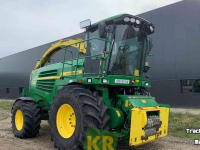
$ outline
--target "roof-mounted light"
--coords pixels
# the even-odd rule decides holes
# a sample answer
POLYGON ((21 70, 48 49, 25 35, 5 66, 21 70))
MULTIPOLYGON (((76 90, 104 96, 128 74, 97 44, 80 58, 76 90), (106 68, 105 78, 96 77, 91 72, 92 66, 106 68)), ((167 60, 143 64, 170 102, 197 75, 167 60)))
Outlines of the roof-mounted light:
POLYGON ((129 17, 125 17, 124 20, 125 22, 129 22, 130 20, 130 18, 129 17))
POLYGON ((154 29, 151 25, 150 27, 151 33, 152 31, 153 33, 154 29))
POLYGON ((133 17, 132 19, 131 17, 130 22, 135 23, 136 21, 133 17))
POLYGON ((140 24, 140 20, 136 20, 136 24, 140 25, 138 24, 140 24))

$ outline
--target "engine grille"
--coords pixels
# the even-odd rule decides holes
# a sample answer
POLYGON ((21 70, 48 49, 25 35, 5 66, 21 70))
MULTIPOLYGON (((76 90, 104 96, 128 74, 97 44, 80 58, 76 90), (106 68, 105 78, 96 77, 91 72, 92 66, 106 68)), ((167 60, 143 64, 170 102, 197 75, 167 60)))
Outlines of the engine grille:
POLYGON ((49 80, 38 80, 36 84, 36 88, 39 90, 50 93, 53 92, 55 81, 55 79, 51 79, 49 80))
POLYGON ((148 116, 147 121, 147 125, 145 127, 145 137, 147 138, 149 136, 156 135, 158 130, 159 130, 160 127, 162 123, 160 120, 159 116, 155 115, 151 116, 148 116))
POLYGON ((160 125, 161 121, 160 123, 160 119, 159 116, 153 115, 154 116, 150 116, 147 118, 147 122, 146 129, 154 127, 158 127, 156 126, 160 125))
POLYGON ((55 68, 54 70, 50 70, 46 71, 40 73, 38 77, 39 79, 38 81, 37 79, 36 87, 37 89, 48 93, 54 92, 53 91, 55 83, 55 79, 44 79, 43 81, 43 78, 48 77, 52 77, 57 75, 57 71, 55 68))
POLYGON ((55 69, 53 70, 45 71, 40 73, 38 77, 40 78, 41 77, 48 77, 57 75, 57 70, 55 69))

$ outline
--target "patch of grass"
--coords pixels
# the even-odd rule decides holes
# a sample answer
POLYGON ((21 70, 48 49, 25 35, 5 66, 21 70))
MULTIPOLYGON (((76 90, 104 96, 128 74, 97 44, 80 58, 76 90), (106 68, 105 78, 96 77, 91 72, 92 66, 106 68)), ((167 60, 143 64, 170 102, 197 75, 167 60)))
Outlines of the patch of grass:
POLYGON ((195 140, 193 139, 199 139, 200 134, 188 134, 186 133, 186 129, 200 129, 200 115, 195 115, 187 113, 186 114, 178 113, 172 113, 171 111, 169 119, 169 135, 174 136, 181 138, 187 138, 195 140))
POLYGON ((34 140, 34 143, 38 143, 39 141, 38 140, 34 140))
POLYGON ((4 138, 4 136, 0 136, 0 140, 2 138, 4 138))
POLYGON ((6 110, 11 110, 12 108, 12 106, 14 102, 14 99, 13 101, 9 100, 1 100, 0 98, 0 108, 6 110))

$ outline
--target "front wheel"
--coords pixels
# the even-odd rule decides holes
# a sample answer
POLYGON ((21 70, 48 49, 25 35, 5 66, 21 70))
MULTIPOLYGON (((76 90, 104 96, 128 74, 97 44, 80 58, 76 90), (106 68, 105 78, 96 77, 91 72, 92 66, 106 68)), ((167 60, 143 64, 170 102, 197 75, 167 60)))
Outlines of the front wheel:
POLYGON ((40 124, 41 123, 40 110, 35 102, 27 102, 19 100, 14 103, 12 111, 12 117, 11 115, 12 121, 11 120, 12 126, 12 130, 15 136, 19 138, 31 138, 36 136, 39 134, 40 124))
POLYGON ((55 146, 62 150, 82 150, 84 147, 86 132, 88 127, 101 129, 104 130, 109 130, 108 122, 110 117, 106 113, 107 108, 103 102, 103 98, 98 95, 97 92, 92 92, 79 85, 71 85, 64 87, 60 90, 59 90, 52 103, 51 106, 49 119, 51 136, 54 142, 55 146))

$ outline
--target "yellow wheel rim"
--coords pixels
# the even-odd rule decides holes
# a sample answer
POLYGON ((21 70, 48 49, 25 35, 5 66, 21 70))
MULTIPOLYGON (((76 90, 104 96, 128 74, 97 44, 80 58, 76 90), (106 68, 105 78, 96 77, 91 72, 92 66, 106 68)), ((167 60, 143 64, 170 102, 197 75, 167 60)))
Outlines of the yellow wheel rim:
POLYGON ((71 106, 67 104, 62 104, 64 105, 61 105, 57 113, 56 123, 59 134, 64 138, 70 138, 73 134, 75 130, 76 124, 76 118, 73 108, 71 106))
POLYGON ((17 110, 15 116, 15 125, 18 131, 19 130, 20 131, 23 127, 23 115, 21 110, 17 110))

